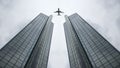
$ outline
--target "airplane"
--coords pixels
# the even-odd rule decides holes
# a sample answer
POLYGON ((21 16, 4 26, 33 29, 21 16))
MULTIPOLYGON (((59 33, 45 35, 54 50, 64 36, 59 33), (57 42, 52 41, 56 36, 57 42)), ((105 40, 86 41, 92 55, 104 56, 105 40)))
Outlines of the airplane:
POLYGON ((60 16, 60 13, 65 13, 61 11, 60 11, 59 7, 58 10, 53 13, 58 13, 58 16, 60 16))

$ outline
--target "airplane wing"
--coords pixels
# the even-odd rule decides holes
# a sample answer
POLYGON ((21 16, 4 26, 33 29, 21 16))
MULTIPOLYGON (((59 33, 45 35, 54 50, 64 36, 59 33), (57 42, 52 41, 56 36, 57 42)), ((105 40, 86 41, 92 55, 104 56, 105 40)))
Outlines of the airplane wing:
POLYGON ((58 13, 58 11, 53 12, 56 13, 58 13))
POLYGON ((60 13, 65 13, 61 11, 60 11, 60 13))

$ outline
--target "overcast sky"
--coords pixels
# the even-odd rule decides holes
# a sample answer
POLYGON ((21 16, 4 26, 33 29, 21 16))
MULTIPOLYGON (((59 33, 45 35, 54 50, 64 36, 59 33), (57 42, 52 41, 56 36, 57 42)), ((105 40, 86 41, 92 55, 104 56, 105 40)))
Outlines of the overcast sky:
POLYGON ((49 64, 49 68, 69 68, 68 58, 67 53, 65 39, 63 27, 63 25, 61 25, 65 22, 64 15, 70 15, 76 12, 90 24, 107 39, 114 46, 119 50, 120 50, 120 41, 119 43, 120 37, 120 0, 0 0, 0 48, 1 48, 13 37, 26 25, 35 17, 41 12, 47 15, 53 15, 53 20, 51 20, 55 23, 53 35, 51 44, 51 48, 50 57, 51 59, 48 64, 49 64), (61 8, 62 11, 64 11, 64 13, 61 17, 57 17, 57 15, 53 13, 57 8, 61 8), (62 61, 62 60, 64 60, 63 64, 62 61), (55 59, 54 61, 52 60, 55 59))

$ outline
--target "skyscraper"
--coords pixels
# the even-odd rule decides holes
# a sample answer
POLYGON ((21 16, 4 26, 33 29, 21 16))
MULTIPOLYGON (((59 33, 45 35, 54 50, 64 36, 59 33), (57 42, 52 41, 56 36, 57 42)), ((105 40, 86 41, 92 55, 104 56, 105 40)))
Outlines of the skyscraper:
POLYGON ((49 17, 41 13, 42 14, 40 14, 33 20, 22 30, 13 38, 0 50, 0 68, 47 68, 47 64, 49 53, 51 40, 53 28, 53 23, 51 22, 52 16, 49 16, 49 17))
POLYGON ((66 22, 64 24, 65 33, 67 45, 68 53, 69 57, 70 65, 71 68, 120 68, 120 52, 115 48, 104 38, 90 25, 82 18, 76 13, 72 15, 68 17, 69 16, 65 16, 66 18, 66 22))

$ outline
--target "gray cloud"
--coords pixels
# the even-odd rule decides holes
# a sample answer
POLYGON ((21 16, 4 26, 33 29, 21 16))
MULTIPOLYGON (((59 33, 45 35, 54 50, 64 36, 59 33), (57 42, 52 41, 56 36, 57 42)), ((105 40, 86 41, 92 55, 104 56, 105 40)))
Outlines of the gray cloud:
POLYGON ((119 30, 120 30, 120 17, 118 17, 117 21, 116 19, 116 24, 119 30))
POLYGON ((15 1, 17 0, 0 0, 0 8, 5 9, 11 9, 14 5, 18 3, 19 0, 15 1))
POLYGON ((9 4, 14 0, 0 0, 0 5, 4 6, 9 4))
POLYGON ((120 5, 120 0, 98 0, 98 2, 102 4, 102 6, 103 4, 106 9, 110 9, 117 6, 118 5, 120 5))

